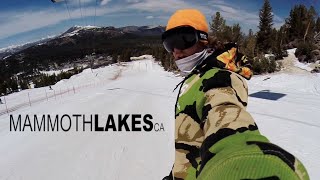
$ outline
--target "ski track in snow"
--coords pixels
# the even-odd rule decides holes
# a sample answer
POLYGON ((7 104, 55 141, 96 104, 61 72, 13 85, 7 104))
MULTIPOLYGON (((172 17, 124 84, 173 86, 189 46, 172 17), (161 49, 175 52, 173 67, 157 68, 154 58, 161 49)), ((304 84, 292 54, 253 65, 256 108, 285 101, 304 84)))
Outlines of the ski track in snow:
MULTIPOLYGON (((178 91, 173 92, 174 87, 183 79, 165 71, 157 64, 149 59, 118 65, 114 65, 92 70, 87 70, 66 80, 62 80, 52 87, 54 91, 46 91, 49 96, 48 101, 44 93, 48 87, 27 90, 9 95, 6 99, 10 108, 14 108, 10 114, 36 114, 40 115, 45 114, 58 115, 67 114, 99 114, 99 120, 105 122, 109 114, 117 115, 122 114, 152 114, 154 123, 163 123, 165 132, 92 132, 88 131, 52 132, 9 132, 10 123, 4 104, 0 105, 0 123, 0 179, 14 180, 19 179, 112 179, 116 180, 139 179, 161 179, 170 172, 174 158, 174 105, 178 91), (28 102, 28 92, 32 99, 39 100, 30 105, 20 105, 28 102), (55 96, 54 92, 60 92, 62 93, 55 96)), ((250 94, 266 90, 273 93, 282 93, 283 97, 274 101, 261 98, 249 97, 248 110, 255 119, 262 134, 266 135, 271 141, 289 151, 300 159, 305 165, 309 172, 311 179, 320 179, 319 167, 320 151, 320 121, 320 76, 312 74, 275 73, 267 75, 255 76, 248 83, 250 94)))
POLYGON ((291 119, 284 117, 277 116, 269 114, 259 113, 255 112, 251 112, 249 113, 254 114, 270 117, 275 118, 280 120, 281 122, 281 120, 288 121, 301 124, 303 125, 310 126, 318 128, 320 128, 320 125, 314 124, 309 123, 300 121, 298 120, 291 119))

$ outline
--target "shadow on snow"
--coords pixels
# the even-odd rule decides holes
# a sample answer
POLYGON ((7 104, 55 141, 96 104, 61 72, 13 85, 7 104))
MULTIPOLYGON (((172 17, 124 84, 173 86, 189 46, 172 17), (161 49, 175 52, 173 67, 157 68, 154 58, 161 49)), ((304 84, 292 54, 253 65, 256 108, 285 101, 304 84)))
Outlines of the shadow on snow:
POLYGON ((264 99, 276 101, 285 96, 286 96, 286 94, 271 92, 269 91, 271 90, 263 90, 255 93, 253 93, 248 96, 252 97, 264 99))

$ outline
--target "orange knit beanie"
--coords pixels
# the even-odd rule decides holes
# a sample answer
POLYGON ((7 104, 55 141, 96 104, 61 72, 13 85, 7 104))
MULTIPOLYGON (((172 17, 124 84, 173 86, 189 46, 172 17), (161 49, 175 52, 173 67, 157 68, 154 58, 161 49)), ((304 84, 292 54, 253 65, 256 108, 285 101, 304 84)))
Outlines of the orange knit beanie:
POLYGON ((208 33, 208 25, 206 19, 206 18, 199 10, 193 9, 181 9, 183 10, 178 10, 172 15, 168 21, 167 25, 166 30, 167 31, 176 27, 183 26, 190 26, 196 29, 197 30, 202 31, 206 33, 208 33))

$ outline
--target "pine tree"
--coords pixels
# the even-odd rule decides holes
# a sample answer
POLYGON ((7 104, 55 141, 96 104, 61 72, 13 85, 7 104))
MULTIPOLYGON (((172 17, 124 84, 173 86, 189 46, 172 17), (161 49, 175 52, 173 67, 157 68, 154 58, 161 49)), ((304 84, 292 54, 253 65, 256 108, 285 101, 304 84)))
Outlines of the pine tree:
POLYGON ((316 12, 313 6, 311 6, 308 11, 305 5, 296 5, 291 9, 289 17, 286 21, 285 25, 287 30, 287 34, 289 41, 293 41, 297 39, 300 40, 307 40, 312 37, 316 26, 315 17, 316 19, 316 12))
POLYGON ((228 26, 225 25, 223 29, 220 33, 220 34, 217 38, 221 40, 223 43, 228 42, 232 42, 233 40, 233 38, 232 27, 228 26))
POLYGON ((223 30, 225 26, 225 21, 222 16, 221 18, 220 12, 215 12, 217 13, 213 16, 212 17, 212 23, 210 23, 210 28, 214 36, 219 37, 220 37, 221 33, 223 30))
POLYGON ((23 89, 21 90, 28 89, 28 85, 27 81, 23 80, 20 80, 19 82, 20 88, 23 89))
POLYGON ((283 58, 282 43, 282 33, 281 28, 279 31, 274 28, 272 33, 272 37, 274 38, 272 46, 272 51, 275 56, 276 61, 277 59, 281 59, 283 58))
POLYGON ((316 21, 315 28, 315 32, 319 33, 320 31, 320 17, 318 17, 316 21))
POLYGON ((253 33, 252 29, 249 29, 249 32, 247 37, 244 43, 244 54, 247 56, 251 59, 255 57, 255 52, 256 42, 256 38, 254 34, 253 33))
POLYGON ((306 39, 308 37, 313 37, 314 33, 315 22, 316 12, 313 6, 311 6, 309 10, 308 10, 306 23, 307 25, 304 36, 304 43, 306 39))
POLYGON ((259 15, 260 19, 259 26, 259 30, 257 34, 257 47, 260 52, 264 52, 264 53, 268 52, 271 48, 272 39, 271 34, 272 36, 272 31, 273 19, 272 8, 270 4, 269 0, 265 0, 262 8, 260 11, 259 15))
POLYGON ((243 38, 243 33, 241 32, 241 28, 239 24, 235 24, 231 26, 226 25, 226 23, 225 19, 221 16, 220 12, 215 12, 217 13, 213 16, 212 17, 212 21, 210 24, 210 28, 212 32, 212 37, 211 38, 215 39, 220 42, 224 43, 229 42, 235 42, 240 43, 240 42, 243 38))
POLYGON ((14 92, 18 90, 18 84, 15 78, 13 77, 9 79, 8 82, 8 87, 10 90, 10 92, 14 92))
POLYGON ((119 58, 118 55, 119 54, 112 54, 112 63, 117 63, 119 58))
POLYGON ((298 48, 297 49, 295 53, 295 54, 299 61, 314 61, 315 59, 313 56, 312 51, 317 48, 314 44, 314 38, 315 32, 317 29, 316 11, 312 5, 309 9, 304 5, 295 5, 290 12, 290 16, 289 17, 286 21, 285 28, 285 35, 286 35, 289 42, 293 42, 293 45, 298 48))
POLYGON ((248 36, 250 37, 254 36, 252 29, 249 29, 248 36))
POLYGON ((0 96, 6 94, 6 91, 7 87, 6 82, 2 82, 1 84, 0 82, 0 96))
POLYGON ((240 42, 243 38, 243 33, 241 32, 241 28, 238 22, 236 25, 235 23, 232 27, 232 42, 240 43, 240 42))

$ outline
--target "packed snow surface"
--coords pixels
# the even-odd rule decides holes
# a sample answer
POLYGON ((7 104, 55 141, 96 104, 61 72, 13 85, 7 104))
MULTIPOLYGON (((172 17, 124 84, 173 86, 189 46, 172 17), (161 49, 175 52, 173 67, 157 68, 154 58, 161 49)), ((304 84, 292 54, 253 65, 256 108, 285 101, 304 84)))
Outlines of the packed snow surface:
POLYGON ((80 34, 79 33, 79 31, 83 30, 87 30, 91 29, 100 28, 100 27, 90 25, 86 26, 79 26, 77 25, 73 27, 76 29, 71 32, 67 33, 62 36, 61 35, 61 39, 63 37, 70 37, 76 35, 80 34))
POLYGON ((294 55, 297 48, 293 48, 295 49, 291 49, 287 50, 289 56, 293 57, 292 59, 295 67, 299 68, 303 70, 309 71, 309 72, 313 70, 313 68, 311 68, 312 63, 306 63, 300 62, 299 63, 298 58, 294 57, 296 56, 294 55))
POLYGON ((55 70, 45 71, 39 71, 42 73, 48 75, 53 75, 53 74, 57 75, 63 72, 67 72, 66 71, 74 69, 73 67, 71 68, 67 68, 59 70, 55 70))
MULTIPOLYGON (((107 179, 118 180, 137 179, 142 180, 161 179, 170 172, 174 158, 174 105, 178 91, 172 92, 174 88, 182 79, 172 73, 164 71, 153 59, 147 59, 120 65, 113 65, 98 69, 87 69, 67 80, 63 80, 52 86, 52 91, 48 87, 26 90, 6 96, 6 104, 0 104, 0 179, 12 180, 19 179, 107 179), (67 132, 30 132, 29 128, 23 132, 10 132, 10 116, 6 113, 7 108, 12 116, 49 114, 53 116, 67 114, 83 114, 87 116, 98 113, 100 119, 106 119, 111 113, 116 119, 118 114, 151 114, 153 123, 162 123, 165 130, 160 132, 152 131, 129 132, 125 131, 117 132, 110 131, 106 132, 77 131, 71 130, 67 132)), ((254 118, 262 134, 266 135, 271 141, 287 150, 299 158, 305 165, 308 170, 311 179, 320 179, 320 118, 320 76, 316 74, 296 74, 280 72, 275 74, 256 76, 249 81, 249 99, 248 110, 254 118)))

